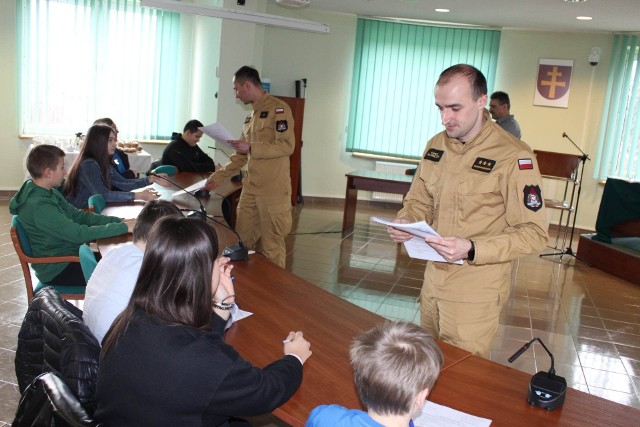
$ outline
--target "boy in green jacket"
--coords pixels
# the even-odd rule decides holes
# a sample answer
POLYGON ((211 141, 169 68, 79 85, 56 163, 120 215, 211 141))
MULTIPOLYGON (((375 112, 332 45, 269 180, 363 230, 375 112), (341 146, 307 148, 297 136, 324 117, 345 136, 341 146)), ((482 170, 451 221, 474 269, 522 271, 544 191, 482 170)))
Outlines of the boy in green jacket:
MULTIPOLYGON (((65 175, 64 162, 64 153, 60 148, 50 145, 39 145, 32 149, 27 158, 27 168, 32 178, 24 183, 9 205, 10 212, 17 216, 29 237, 34 257, 73 255, 77 255, 81 244, 98 239, 120 235, 132 231, 133 223, 126 223, 118 218, 99 215, 77 209, 66 201, 64 197, 57 189, 62 184, 65 175)), ((84 286, 86 283, 79 263, 55 263, 51 264, 33 264, 36 275, 41 282, 69 285, 84 286)))

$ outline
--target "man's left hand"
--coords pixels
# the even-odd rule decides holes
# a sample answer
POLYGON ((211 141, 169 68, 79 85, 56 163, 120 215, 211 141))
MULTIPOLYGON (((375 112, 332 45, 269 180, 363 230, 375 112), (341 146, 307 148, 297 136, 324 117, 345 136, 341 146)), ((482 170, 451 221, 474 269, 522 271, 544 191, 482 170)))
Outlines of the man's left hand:
POLYGON ((430 246, 448 262, 454 262, 460 260, 466 259, 468 253, 471 248, 471 240, 454 237, 446 237, 442 238, 436 237, 428 237, 424 240, 430 246))
POLYGON ((237 152, 241 154, 246 154, 248 153, 250 149, 250 145, 248 142, 239 140, 230 140, 228 141, 227 141, 236 151, 237 152))

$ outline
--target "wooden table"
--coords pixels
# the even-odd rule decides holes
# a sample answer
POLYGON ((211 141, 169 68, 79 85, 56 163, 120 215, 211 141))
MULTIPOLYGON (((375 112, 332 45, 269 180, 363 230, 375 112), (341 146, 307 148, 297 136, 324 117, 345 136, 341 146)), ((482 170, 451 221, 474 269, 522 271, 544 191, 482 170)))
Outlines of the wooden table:
MULTIPOLYGON (((277 266, 261 255, 251 255, 249 261, 234 262, 234 268, 236 300, 240 308, 255 314, 236 323, 227 332, 225 340, 256 366, 265 366, 283 355, 282 341, 290 331, 302 331, 305 337, 311 344, 312 355, 305 364, 303 382, 296 394, 286 403, 274 411, 274 415, 293 426, 303 426, 309 414, 317 405, 335 403, 351 408, 362 408, 353 384, 353 376, 349 361, 349 346, 354 337, 383 321, 382 317, 343 300, 277 266)), ((449 369, 471 356, 469 352, 445 343, 439 343, 445 357, 445 369, 449 369)))
POLYGON ((552 411, 529 405, 526 400, 528 385, 531 378, 530 374, 507 367, 477 356, 471 356, 442 372, 428 400, 474 415, 492 420, 491 427, 534 426, 622 426, 627 427, 640 425, 640 411, 634 408, 606 400, 571 388, 567 388, 566 400, 562 407, 552 411))
POLYGON ((343 235, 354 227, 355 217, 358 190, 378 191, 381 192, 406 195, 409 190, 413 177, 404 175, 379 172, 367 170, 357 171, 346 174, 347 178, 342 231, 343 235))

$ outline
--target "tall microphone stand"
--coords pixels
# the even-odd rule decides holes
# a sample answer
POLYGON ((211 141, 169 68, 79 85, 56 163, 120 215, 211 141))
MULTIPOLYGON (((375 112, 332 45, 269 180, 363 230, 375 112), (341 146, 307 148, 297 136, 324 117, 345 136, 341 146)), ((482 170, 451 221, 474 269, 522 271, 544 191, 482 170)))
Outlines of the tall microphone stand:
POLYGON ((582 155, 580 159, 581 161, 580 176, 577 183, 578 187, 573 220, 571 230, 569 245, 565 250, 563 254, 566 254, 575 257, 575 255, 572 249, 572 245, 574 236, 577 217, 578 208, 579 204, 582 185, 585 166, 587 160, 591 160, 587 154, 564 132, 563 132, 562 136, 570 141, 573 145, 582 155))

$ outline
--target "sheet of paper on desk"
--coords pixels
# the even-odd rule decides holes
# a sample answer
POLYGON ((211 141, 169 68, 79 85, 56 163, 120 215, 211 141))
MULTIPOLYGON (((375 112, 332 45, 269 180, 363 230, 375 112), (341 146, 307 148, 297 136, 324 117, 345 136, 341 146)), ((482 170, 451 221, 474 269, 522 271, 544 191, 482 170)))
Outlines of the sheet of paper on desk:
POLYGON ((435 426, 442 427, 486 427, 491 425, 491 420, 475 416, 455 410, 451 408, 428 401, 427 401, 423 408, 420 416, 413 420, 415 427, 431 427, 435 426))
POLYGON ((232 309, 230 315, 230 317, 225 327, 225 330, 232 326, 232 324, 240 320, 252 315, 254 313, 243 310, 241 310, 236 304, 232 309))
MULTIPOLYGON (((206 178, 190 186, 185 188, 188 192, 193 192, 199 189, 203 188, 206 182, 206 178)), ((173 196, 177 196, 180 195, 185 194, 185 190, 180 190, 173 193, 173 196)))
MULTIPOLYGON (((404 242, 405 249, 411 258, 420 259, 438 262, 448 262, 423 240, 430 236, 440 237, 440 235, 424 221, 406 224, 395 223, 376 217, 371 217, 373 221, 400 229, 414 235, 411 240, 404 242)), ((461 259, 454 264, 464 264, 461 259)))
POLYGON ((205 134, 221 144, 227 148, 234 149, 227 141, 236 139, 224 126, 218 123, 214 123, 209 125, 197 128, 205 134))

